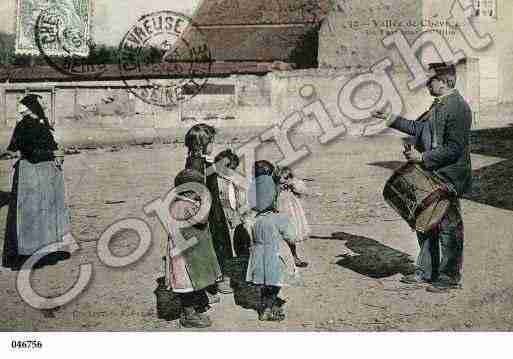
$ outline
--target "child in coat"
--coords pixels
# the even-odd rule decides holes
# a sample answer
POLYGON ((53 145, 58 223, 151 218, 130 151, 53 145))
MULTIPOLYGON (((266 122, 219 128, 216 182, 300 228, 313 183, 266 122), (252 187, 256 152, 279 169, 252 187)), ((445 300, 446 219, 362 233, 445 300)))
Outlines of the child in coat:
POLYGON ((215 163, 212 157, 216 132, 215 128, 206 124, 197 124, 190 128, 186 133, 184 142, 188 150, 186 161, 186 168, 190 168, 202 173, 204 179, 204 183, 211 193, 212 199, 211 210, 209 216, 209 226, 216 255, 223 275, 219 281, 208 290, 210 302, 218 302, 219 298, 218 293, 225 294, 231 293, 229 266, 233 258, 233 251, 230 236, 230 224, 223 209, 215 163))
POLYGON ((180 172, 175 179, 175 187, 180 191, 169 207, 171 215, 170 222, 171 230, 168 239, 168 245, 166 253, 166 269, 165 273, 167 286, 176 293, 180 300, 183 312, 179 322, 185 327, 203 328, 211 325, 210 319, 205 315, 198 313, 195 308, 199 305, 207 287, 214 285, 221 276, 221 271, 217 259, 208 225, 208 214, 199 212, 202 205, 202 199, 200 194, 190 188, 190 183, 203 184, 203 177, 201 173, 191 169, 187 169, 180 172))
POLYGON ((293 225, 286 215, 279 213, 276 209, 277 199, 279 192, 278 179, 275 174, 275 167, 267 161, 257 161, 255 165, 255 179, 250 196, 250 203, 256 212, 256 216, 252 227, 253 237, 246 278, 248 282, 261 286, 261 303, 259 311, 259 320, 270 321, 280 321, 284 319, 285 315, 278 301, 278 294, 284 283, 286 275, 283 260, 280 254, 280 246, 281 242, 295 243, 296 239, 296 231, 293 225))

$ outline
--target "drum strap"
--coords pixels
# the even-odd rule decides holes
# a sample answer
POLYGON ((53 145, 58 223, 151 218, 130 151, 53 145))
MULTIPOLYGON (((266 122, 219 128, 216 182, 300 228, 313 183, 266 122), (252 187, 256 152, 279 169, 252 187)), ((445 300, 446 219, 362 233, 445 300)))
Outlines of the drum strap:
POLYGON ((415 209, 415 218, 426 209, 434 203, 442 199, 445 199, 449 197, 447 190, 442 187, 438 188, 427 196, 415 209))

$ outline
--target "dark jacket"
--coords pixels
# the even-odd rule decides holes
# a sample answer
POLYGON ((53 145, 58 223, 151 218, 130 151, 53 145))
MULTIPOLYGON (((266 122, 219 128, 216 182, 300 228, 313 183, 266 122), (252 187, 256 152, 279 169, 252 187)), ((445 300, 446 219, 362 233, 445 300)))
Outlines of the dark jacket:
POLYGON ((13 152, 20 151, 22 157, 32 163, 36 163, 46 161, 52 161, 55 159, 53 151, 57 150, 58 146, 54 139, 51 129, 44 121, 42 124, 40 120, 26 115, 16 126, 7 150, 13 152))
POLYGON ((472 178, 470 151, 470 132, 472 121, 472 113, 469 106, 456 89, 452 93, 435 100, 430 109, 423 114, 415 121, 408 120, 398 116, 390 127, 413 136, 415 140, 415 148, 422 153, 424 167, 438 175, 452 186, 459 196, 470 189, 472 178))

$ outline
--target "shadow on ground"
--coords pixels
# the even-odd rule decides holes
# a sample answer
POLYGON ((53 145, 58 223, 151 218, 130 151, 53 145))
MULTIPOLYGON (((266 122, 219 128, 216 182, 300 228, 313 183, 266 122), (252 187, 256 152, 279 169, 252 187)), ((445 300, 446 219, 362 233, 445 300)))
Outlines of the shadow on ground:
POLYGON ((1 208, 9 204, 10 198, 11 197, 11 193, 9 192, 0 191, 0 208, 1 208))
MULTIPOLYGON (((471 132, 471 152, 479 155, 503 158, 505 160, 473 171, 473 182, 472 189, 463 198, 479 203, 507 210, 513 210, 513 187, 510 182, 513 177, 513 128, 510 124, 508 127, 477 130, 471 132)), ((371 162, 369 165, 378 166, 392 170, 396 170, 404 162, 396 161, 371 162)))
POLYGON ((351 253, 339 255, 336 258, 340 258, 336 263, 341 266, 363 275, 373 278, 382 278, 392 276, 400 273, 404 275, 413 273, 415 269, 414 262, 411 256, 395 249, 382 244, 374 239, 342 232, 335 232, 330 239, 345 241, 345 246, 352 251, 351 253))
POLYGON ((507 210, 513 210, 513 187, 510 182, 513 177, 513 127, 509 127, 488 129, 472 131, 471 138, 471 143, 472 153, 488 156, 503 158, 505 160, 489 166, 483 167, 473 172, 474 185, 471 192, 465 195, 464 198, 480 203, 507 210))

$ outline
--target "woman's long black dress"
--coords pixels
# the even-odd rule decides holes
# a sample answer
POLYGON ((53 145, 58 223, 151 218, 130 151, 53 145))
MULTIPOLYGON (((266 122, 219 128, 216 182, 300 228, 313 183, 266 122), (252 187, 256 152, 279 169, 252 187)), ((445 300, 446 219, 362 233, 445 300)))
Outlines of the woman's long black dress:
MULTIPOLYGON (((27 161, 31 164, 38 164, 44 162, 53 162, 55 158, 53 151, 57 150, 58 146, 54 139, 51 129, 45 122, 31 116, 25 116, 16 126, 14 132, 7 150, 13 152, 19 151, 21 155, 20 160, 16 162, 8 211, 2 258, 2 266, 15 270, 19 270, 23 264, 30 256, 26 254, 20 254, 18 250, 19 246, 18 239, 18 192, 20 177, 20 165, 21 161, 27 161)), ((49 264, 54 264, 59 260, 70 258, 68 253, 60 251, 49 254, 39 261, 36 267, 40 267, 49 264)))

